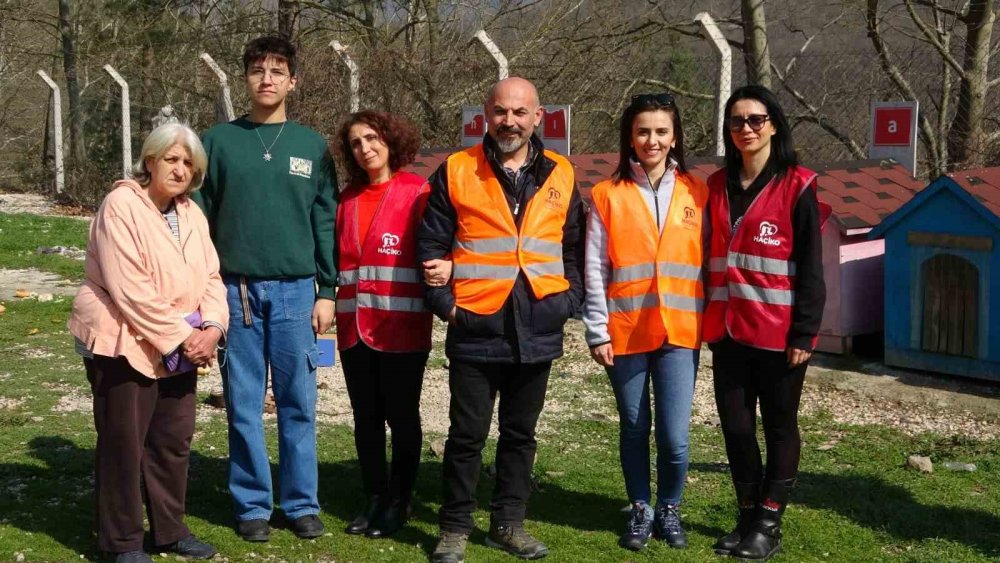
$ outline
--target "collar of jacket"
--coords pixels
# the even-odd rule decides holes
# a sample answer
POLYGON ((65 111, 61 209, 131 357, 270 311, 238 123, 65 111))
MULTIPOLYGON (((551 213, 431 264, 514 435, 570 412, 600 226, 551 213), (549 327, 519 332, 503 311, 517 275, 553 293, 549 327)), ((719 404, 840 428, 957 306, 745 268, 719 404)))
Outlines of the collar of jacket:
MULTIPOLYGON (((652 190, 648 175, 642 166, 641 163, 633 158, 629 158, 631 177, 634 182, 641 187, 647 188, 652 190)), ((674 158, 670 157, 665 170, 664 175, 668 174, 672 174, 676 171, 678 163, 674 158)))
MULTIPOLYGON (((556 164, 544 155, 544 146, 537 134, 532 134, 529 141, 534 149, 534 160, 531 165, 532 173, 535 179, 535 188, 543 185, 556 164)), ((500 152, 496 142, 488 133, 484 135, 483 143, 485 156, 490 165, 494 175, 501 184, 508 188, 510 180, 503 170, 503 166, 500 160, 500 152)))

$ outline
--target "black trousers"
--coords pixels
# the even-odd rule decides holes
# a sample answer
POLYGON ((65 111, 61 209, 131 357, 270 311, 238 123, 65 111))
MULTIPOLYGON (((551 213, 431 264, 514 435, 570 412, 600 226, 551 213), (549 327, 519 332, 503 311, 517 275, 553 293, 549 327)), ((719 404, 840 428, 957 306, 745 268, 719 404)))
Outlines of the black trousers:
POLYGON ((451 396, 449 433, 445 448, 443 471, 444 486, 443 503, 439 513, 441 531, 468 533, 474 528, 472 513, 476 507, 475 496, 482 463, 481 453, 488 435, 495 400, 499 393, 499 438, 496 455, 496 482, 490 505, 493 521, 499 524, 519 524, 523 522, 531 487, 531 475, 536 449, 535 428, 544 403, 551 363, 517 364, 481 363, 451 360, 449 378, 451 396))
POLYGON ((355 421, 355 443, 362 472, 363 489, 367 496, 380 495, 384 500, 410 502, 418 471, 422 445, 422 434, 419 407, 423 376, 429 353, 393 353, 376 351, 361 342, 347 350, 341 351, 340 355, 355 421), (386 456, 386 422, 391 429, 392 461, 388 472, 386 456))
POLYGON ((788 366, 786 353, 762 350, 740 344, 728 338, 712 346, 715 396, 733 480, 740 483, 760 482, 763 478, 769 481, 792 479, 797 475, 801 444, 797 417, 807 363, 793 368, 788 366), (765 471, 756 435, 756 407, 759 400, 767 454, 765 471))
POLYGON ((125 359, 97 356, 83 361, 93 394, 95 428, 97 432, 95 485, 97 498, 96 511, 99 550, 117 553, 143 549, 143 499, 153 541, 157 546, 171 544, 191 534, 184 523, 185 503, 190 447, 195 425, 196 375, 194 371, 162 379, 151 379, 134 370, 125 359))

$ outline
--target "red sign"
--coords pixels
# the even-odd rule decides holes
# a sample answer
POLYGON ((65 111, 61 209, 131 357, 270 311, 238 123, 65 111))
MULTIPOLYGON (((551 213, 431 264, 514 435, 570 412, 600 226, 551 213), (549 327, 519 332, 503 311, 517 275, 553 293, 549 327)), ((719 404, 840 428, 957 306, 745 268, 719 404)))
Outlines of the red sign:
POLYGON ((484 115, 480 114, 476 114, 469 122, 464 124, 463 129, 463 135, 471 137, 482 137, 486 131, 484 115))
POLYGON ((560 109, 553 111, 546 111, 544 114, 543 129, 545 137, 549 139, 567 139, 567 123, 565 110, 560 109))
POLYGON ((874 127, 873 144, 879 146, 910 146, 914 108, 904 107, 897 107, 893 108, 874 108, 874 127))

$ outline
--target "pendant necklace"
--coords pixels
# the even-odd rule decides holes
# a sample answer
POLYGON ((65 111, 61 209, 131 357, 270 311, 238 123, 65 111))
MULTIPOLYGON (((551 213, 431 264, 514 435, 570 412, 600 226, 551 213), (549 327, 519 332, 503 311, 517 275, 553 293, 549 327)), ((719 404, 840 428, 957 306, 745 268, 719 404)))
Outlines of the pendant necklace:
POLYGON ((272 159, 271 149, 275 145, 279 138, 287 121, 284 121, 278 133, 273 141, 270 146, 266 146, 259 132, 259 124, 254 129, 263 148, 264 148, 263 159, 269 163, 272 159))

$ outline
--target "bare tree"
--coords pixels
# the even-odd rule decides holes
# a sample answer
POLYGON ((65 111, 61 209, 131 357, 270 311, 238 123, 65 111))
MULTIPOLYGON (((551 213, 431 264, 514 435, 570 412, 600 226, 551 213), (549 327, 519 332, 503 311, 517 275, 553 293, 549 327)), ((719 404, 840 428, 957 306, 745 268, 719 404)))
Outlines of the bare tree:
POLYGON ((741 0, 741 15, 744 39, 743 47, 747 78, 748 83, 759 84, 771 89, 771 61, 768 43, 767 24, 764 8, 764 0, 741 0))
POLYGON ((63 68, 65 77, 69 108, 68 114, 69 120, 69 136, 70 154, 72 161, 83 162, 86 158, 86 147, 84 139, 83 119, 77 68, 76 46, 70 4, 70 0, 59 0, 58 5, 59 30, 61 41, 63 68))

